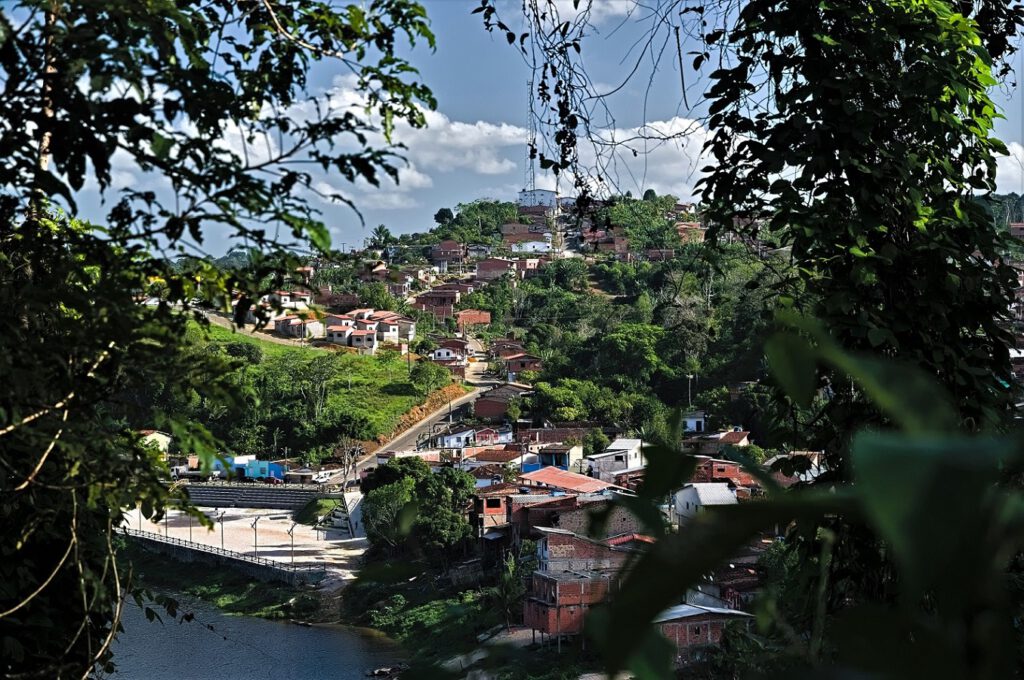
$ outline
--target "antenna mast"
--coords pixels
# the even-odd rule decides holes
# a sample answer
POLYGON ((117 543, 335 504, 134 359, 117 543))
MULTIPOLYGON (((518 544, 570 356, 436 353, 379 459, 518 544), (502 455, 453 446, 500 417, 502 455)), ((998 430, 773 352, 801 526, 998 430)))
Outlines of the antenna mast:
POLYGON ((537 134, 537 129, 534 106, 534 96, 533 92, 534 88, 533 72, 531 69, 531 77, 527 84, 528 120, 528 138, 526 171, 524 185, 524 190, 528 192, 533 192, 536 186, 535 179, 535 165, 537 134))

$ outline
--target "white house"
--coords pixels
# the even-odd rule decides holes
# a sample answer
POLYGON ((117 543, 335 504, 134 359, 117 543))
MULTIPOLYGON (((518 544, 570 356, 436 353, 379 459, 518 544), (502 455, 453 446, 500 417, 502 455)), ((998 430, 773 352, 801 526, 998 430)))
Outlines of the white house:
POLYGON ((353 327, 349 325, 328 325, 326 329, 326 340, 331 343, 348 346, 350 337, 354 331, 353 327))
POLYGON ((292 315, 285 315, 274 320, 274 328, 277 333, 291 337, 300 338, 314 338, 323 337, 325 333, 324 325, 316 319, 304 318, 292 315))
POLYGON ((556 208, 558 205, 558 195, 555 191, 543 189, 521 190, 518 195, 518 204, 523 207, 534 207, 541 206, 549 208, 556 208))
POLYGON ((625 470, 643 467, 645 462, 642 452, 642 441, 638 439, 619 438, 612 442, 604 452, 587 456, 584 465, 585 473, 592 477, 607 481, 613 481, 614 474, 625 470))
POLYGON ((738 502, 735 494, 726 483, 691 483, 686 485, 675 494, 675 508, 678 524, 682 526, 710 507, 732 505, 736 505, 738 502))
POLYGON ((434 361, 455 361, 465 359, 465 353, 456 348, 450 347, 440 347, 431 352, 431 359, 434 361))
POLYGON ((444 433, 439 436, 437 442, 437 446, 444 449, 453 448, 461 448, 475 445, 476 441, 476 429, 471 427, 458 428, 448 433, 444 433))
POLYGON ((359 350, 359 354, 373 354, 376 352, 378 345, 377 335, 375 330, 353 330, 349 339, 349 345, 359 350))
POLYGON ((706 416, 704 411, 696 411, 683 415, 684 432, 703 433, 706 428, 706 416))

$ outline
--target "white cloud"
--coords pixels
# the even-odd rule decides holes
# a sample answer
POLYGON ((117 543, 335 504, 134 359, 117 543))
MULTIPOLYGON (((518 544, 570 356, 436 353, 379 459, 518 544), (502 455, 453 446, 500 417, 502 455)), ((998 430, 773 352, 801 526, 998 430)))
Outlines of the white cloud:
POLYGON ((1001 193, 1008 193, 1013 192, 1024 195, 1024 147, 1021 143, 1011 142, 1007 146, 1010 155, 998 157, 997 162, 997 190, 1001 193))
POLYGON ((561 20, 571 20, 584 11, 589 10, 591 23, 597 23, 608 19, 625 17, 638 8, 637 0, 552 0, 561 20))
MULTIPOLYGON (((399 169, 399 180, 397 184, 387 177, 381 177, 381 187, 375 187, 361 179, 344 189, 328 176, 314 188, 323 193, 339 193, 354 201, 361 208, 387 210, 404 209, 420 205, 420 201, 409 194, 433 188, 437 173, 467 172, 479 175, 498 176, 518 170, 517 163, 508 156, 523 156, 528 132, 523 128, 503 123, 457 121, 440 112, 424 110, 427 128, 414 128, 403 120, 396 124, 392 140, 405 146, 399 153, 407 159, 399 169)), ((334 110, 352 110, 363 116, 367 99, 355 89, 356 81, 351 75, 336 78, 326 94, 329 104, 334 110)), ((312 118, 316 113, 310 103, 300 103, 289 111, 295 119, 312 118)), ((385 141, 380 133, 367 134, 367 144, 372 147, 384 147, 385 141)))
MULTIPOLYGON (((582 167, 589 170, 591 187, 597 192, 625 193, 630 190, 635 196, 647 189, 653 189, 659 194, 671 194, 685 200, 694 198, 694 186, 700 178, 700 168, 708 164, 708 158, 702 154, 702 148, 710 133, 700 122, 680 117, 674 117, 668 120, 648 122, 644 127, 618 128, 600 133, 600 144, 593 144, 584 139, 579 139, 579 152, 582 167), (603 180, 600 184, 595 180, 598 174, 603 180)), ((563 195, 573 192, 573 177, 563 177, 558 180, 552 174, 546 173, 537 177, 538 188, 555 189, 557 184, 563 195)))

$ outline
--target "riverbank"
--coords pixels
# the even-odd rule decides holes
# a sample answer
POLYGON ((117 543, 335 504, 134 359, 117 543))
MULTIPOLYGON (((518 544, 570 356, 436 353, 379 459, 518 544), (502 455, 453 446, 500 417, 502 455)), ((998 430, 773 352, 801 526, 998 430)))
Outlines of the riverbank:
POLYGON ((180 592, 213 605, 227 614, 252 616, 274 620, 293 619, 301 621, 336 622, 337 618, 330 618, 337 604, 310 587, 294 587, 281 583, 269 583, 255 580, 230 568, 215 568, 194 564, 186 564, 149 551, 134 542, 130 542, 121 550, 131 561, 135 583, 149 590, 180 592))
POLYGON ((579 641, 564 641, 560 652, 555 646, 535 644, 529 631, 514 625, 522 610, 522 600, 508 600, 497 587, 486 582, 468 589, 460 589, 447 585, 436 571, 405 563, 374 562, 364 566, 360 578, 346 589, 341 602, 341 618, 349 623, 378 630, 400 643, 410 653, 411 677, 438 677, 446 671, 454 677, 464 677, 471 667, 483 670, 488 678, 496 680, 576 680, 587 673, 600 670, 600 659, 590 650, 583 649, 579 641), (511 631, 505 628, 510 621, 513 625, 511 631))

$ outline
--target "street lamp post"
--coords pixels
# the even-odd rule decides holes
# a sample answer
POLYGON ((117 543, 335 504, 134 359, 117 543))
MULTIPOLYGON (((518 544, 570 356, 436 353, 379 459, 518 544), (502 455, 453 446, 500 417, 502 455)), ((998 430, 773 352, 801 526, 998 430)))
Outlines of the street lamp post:
POLYGON ((290 537, 291 541, 291 564, 294 565, 294 530, 297 525, 298 524, 293 522, 291 526, 287 531, 290 537))
POLYGON ((193 538, 192 534, 193 518, 190 512, 188 516, 189 518, 189 541, 192 542, 193 538))
POLYGON ((692 393, 691 386, 693 377, 694 379, 694 374, 687 374, 688 384, 688 407, 692 407, 692 393))
POLYGON ((222 549, 223 551, 225 546, 224 531, 224 517, 227 511, 221 511, 218 516, 218 520, 221 526, 222 542, 222 549))
POLYGON ((169 537, 168 536, 168 521, 170 509, 169 508, 165 508, 164 522, 165 528, 165 538, 169 537))
POLYGON ((251 525, 254 531, 254 556, 258 557, 258 531, 257 526, 260 516, 256 516, 254 520, 251 525))

